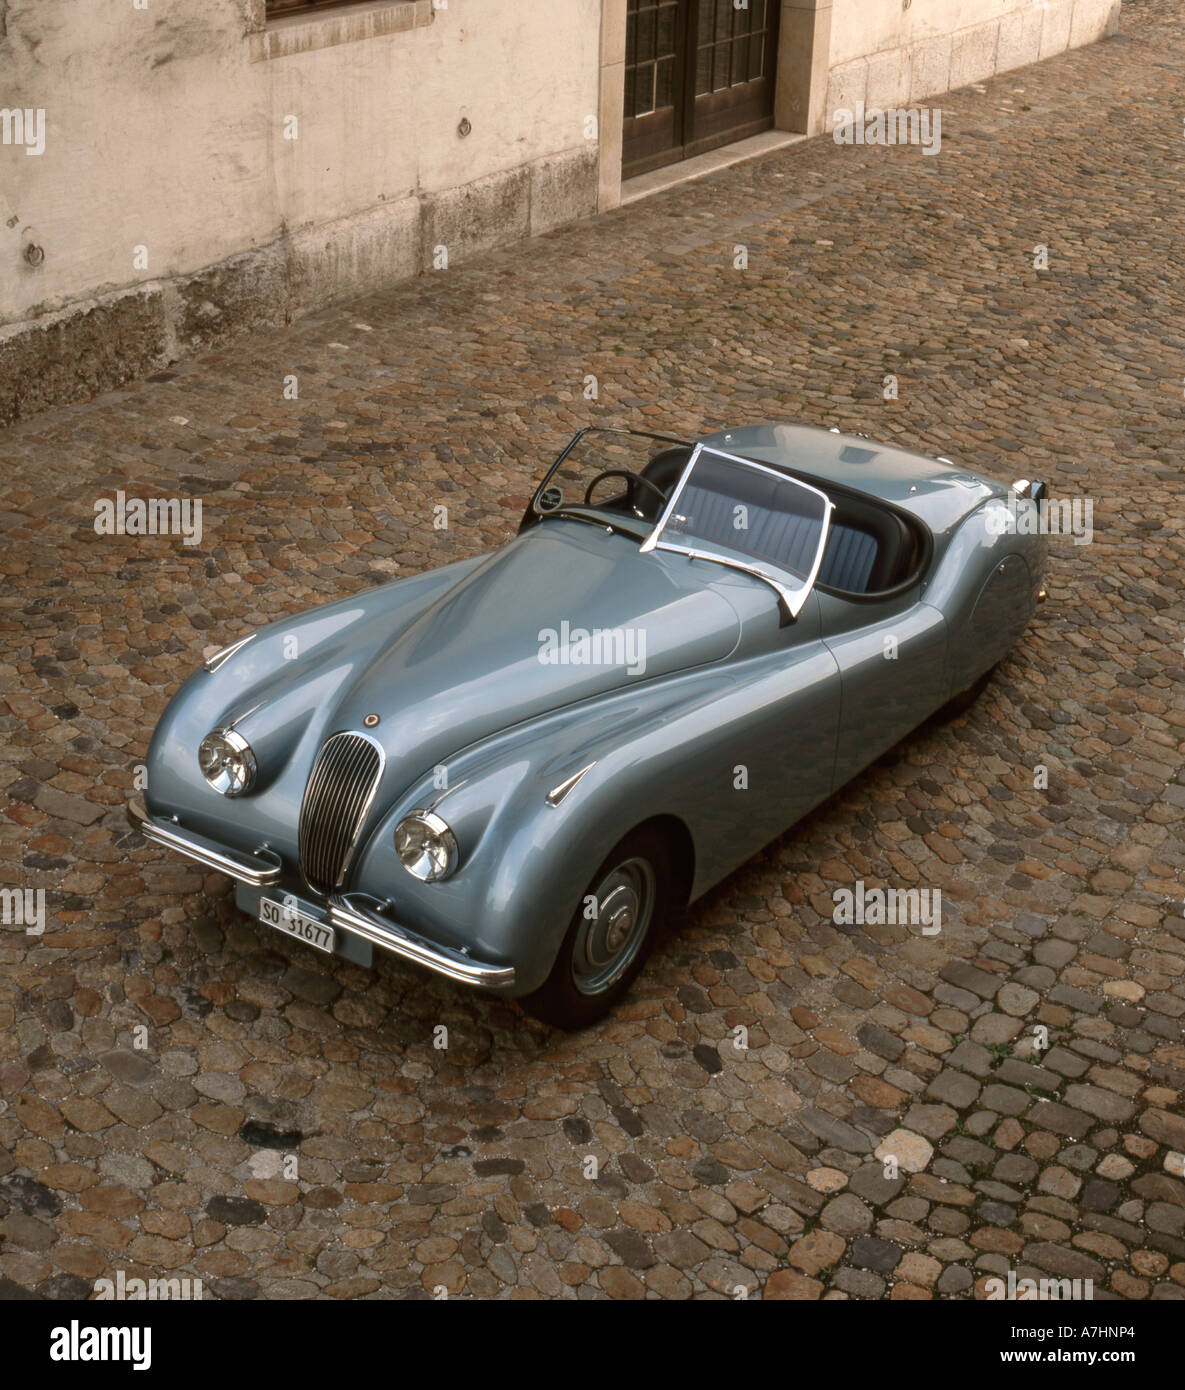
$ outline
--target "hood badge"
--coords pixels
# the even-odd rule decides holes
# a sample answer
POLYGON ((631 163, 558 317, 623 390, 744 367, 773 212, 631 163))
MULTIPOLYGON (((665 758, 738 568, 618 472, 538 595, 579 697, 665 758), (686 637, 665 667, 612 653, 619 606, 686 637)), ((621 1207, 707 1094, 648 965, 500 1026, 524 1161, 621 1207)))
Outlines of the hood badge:
POLYGON ((364 718, 363 723, 366 728, 372 728, 376 726, 380 723, 380 716, 376 713, 369 713, 364 718))

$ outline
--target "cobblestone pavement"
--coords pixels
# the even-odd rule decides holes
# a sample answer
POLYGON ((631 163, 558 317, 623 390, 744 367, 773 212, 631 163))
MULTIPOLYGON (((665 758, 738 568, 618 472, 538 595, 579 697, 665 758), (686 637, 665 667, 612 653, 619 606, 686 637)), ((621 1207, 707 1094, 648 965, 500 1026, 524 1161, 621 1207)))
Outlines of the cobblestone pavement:
POLYGON ((1172 0, 1128 0, 1121 37, 943 99, 943 153, 806 143, 601 218, 230 346, 139 385, 21 424, 0 439, 5 482, 0 853, 4 884, 48 892, 45 936, 8 928, 0 939, 0 1272, 6 1291, 84 1297, 98 1277, 198 1277, 217 1298, 392 1297, 691 1298, 975 1298, 991 1276, 1090 1278, 1096 1298, 1185 1299, 1185 923, 1180 915, 1185 848, 1182 445, 1185 20, 1172 0), (280 615, 502 543, 547 457, 588 418, 681 430, 784 417, 857 430, 1095 500, 1093 545, 1052 540, 1050 602, 971 714, 919 732, 693 908, 610 1020, 579 1036, 555 1034, 518 1011, 389 964, 367 971, 281 939, 234 912, 226 884, 128 833, 122 810, 155 719, 206 648, 280 615), (832 889, 857 881, 943 890, 944 930, 832 924, 832 889), (122 488, 131 496, 200 495, 204 540, 95 535, 94 501, 122 488), (451 507, 450 530, 432 529, 437 503, 451 507))

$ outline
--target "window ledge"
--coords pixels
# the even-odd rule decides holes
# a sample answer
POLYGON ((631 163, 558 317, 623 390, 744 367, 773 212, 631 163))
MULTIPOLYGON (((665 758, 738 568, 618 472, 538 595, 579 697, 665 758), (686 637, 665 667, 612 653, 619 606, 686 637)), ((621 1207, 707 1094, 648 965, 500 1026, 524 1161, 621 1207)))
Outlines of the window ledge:
POLYGON ((371 3, 327 10, 322 13, 308 13, 278 17, 269 21, 264 31, 249 34, 250 60, 254 62, 295 55, 345 43, 368 39, 425 26, 432 23, 434 15, 433 0, 371 0, 371 3))

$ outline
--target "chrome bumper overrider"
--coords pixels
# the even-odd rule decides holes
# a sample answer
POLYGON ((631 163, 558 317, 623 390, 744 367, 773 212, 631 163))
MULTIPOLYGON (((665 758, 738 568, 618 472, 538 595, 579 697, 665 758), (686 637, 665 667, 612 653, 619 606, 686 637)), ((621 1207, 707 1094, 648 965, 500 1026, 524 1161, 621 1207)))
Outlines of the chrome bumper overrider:
MULTIPOLYGON (((438 945, 382 916, 380 903, 363 895, 352 894, 328 899, 327 910, 329 924, 352 933, 389 952, 457 982, 488 989, 505 989, 515 984, 515 968, 483 963, 468 956, 465 952, 438 945)), ((283 867, 279 856, 269 848, 261 846, 252 856, 226 848, 166 818, 150 816, 142 798, 132 798, 128 805, 128 818, 132 825, 146 837, 254 888, 264 888, 278 883, 283 867)))

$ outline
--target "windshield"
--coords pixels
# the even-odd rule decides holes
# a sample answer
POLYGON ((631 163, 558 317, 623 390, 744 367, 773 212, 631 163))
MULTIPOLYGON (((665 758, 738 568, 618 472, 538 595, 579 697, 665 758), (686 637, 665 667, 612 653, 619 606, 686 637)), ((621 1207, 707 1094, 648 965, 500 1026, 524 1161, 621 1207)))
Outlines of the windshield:
POLYGON ((656 548, 716 561, 754 574, 774 587, 792 617, 798 615, 815 580, 827 538, 833 504, 823 492, 768 466, 667 436, 609 428, 589 428, 577 434, 539 485, 528 510, 536 517, 562 516, 611 527, 639 540, 642 553, 656 548))
POLYGON ((641 549, 659 548, 712 559, 759 575, 777 589, 793 616, 797 616, 813 584, 826 543, 833 503, 823 492, 775 470, 701 445, 695 451, 662 516, 641 549))
POLYGON ((549 471, 533 497, 530 509, 538 515, 568 515, 616 526, 641 539, 649 535, 691 457, 693 445, 673 437, 613 428, 589 428, 578 433, 549 471))

